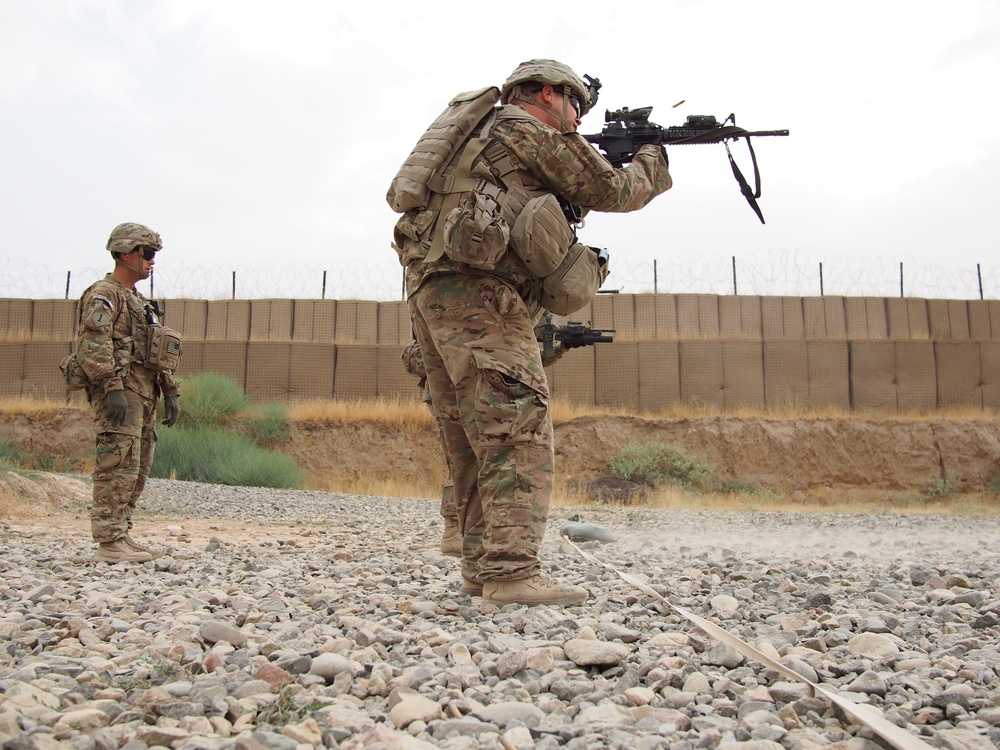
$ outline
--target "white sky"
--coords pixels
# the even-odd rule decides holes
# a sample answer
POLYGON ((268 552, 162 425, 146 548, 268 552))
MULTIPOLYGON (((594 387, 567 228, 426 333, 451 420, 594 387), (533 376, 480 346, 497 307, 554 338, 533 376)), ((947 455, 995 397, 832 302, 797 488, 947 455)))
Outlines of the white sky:
MULTIPOLYGON (((0 296, 61 297, 71 271, 73 296, 111 265, 103 246, 112 227, 122 221, 142 221, 161 233, 166 248, 157 261, 156 296, 227 297, 236 270, 240 296, 319 296, 321 272, 329 271, 326 297, 399 299, 401 272, 389 244, 395 216, 383 200, 387 184, 419 135, 455 92, 501 83, 520 60, 550 56, 601 79, 605 87, 580 131, 599 132, 605 108, 652 106, 654 122, 679 125, 688 114, 737 115, 737 123, 750 129, 791 129, 790 138, 756 139, 766 225, 762 227, 738 191, 721 144, 670 148, 675 187, 638 214, 592 215, 580 238, 610 250, 613 272, 608 285, 626 291, 652 291, 652 264, 656 260, 659 291, 732 292, 731 256, 740 263, 741 293, 818 294, 817 265, 822 261, 827 294, 898 294, 900 262, 906 263, 907 295, 973 297, 977 262, 982 265, 986 297, 1000 297, 1000 255, 994 226, 1000 202, 1000 4, 994 0, 810 2, 638 0, 626 4, 509 2, 494 6, 447 0, 423 3, 219 0, 0 0, 0 296)), ((751 170, 744 143, 733 150, 746 175, 751 170)))

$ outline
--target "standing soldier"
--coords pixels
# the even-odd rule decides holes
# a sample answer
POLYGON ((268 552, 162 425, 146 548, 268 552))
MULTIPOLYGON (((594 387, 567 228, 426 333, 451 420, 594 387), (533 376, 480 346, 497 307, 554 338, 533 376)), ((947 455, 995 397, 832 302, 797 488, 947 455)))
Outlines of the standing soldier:
MULTIPOLYGON (((444 523, 444 529, 440 546, 441 553, 448 556, 461 557, 462 544, 454 495, 454 484, 449 473, 442 486, 440 510, 444 523)), ((401 357, 405 368, 409 374, 419 379, 418 386, 421 391, 421 400, 433 411, 430 393, 426 383, 426 374, 418 343, 414 339, 403 350, 401 357)))
POLYGON ((585 81, 566 65, 555 60, 532 60, 518 65, 501 89, 490 87, 458 96, 423 135, 393 181, 386 198, 393 209, 403 214, 394 229, 394 247, 405 270, 408 304, 448 462, 463 543, 462 590, 496 603, 575 605, 588 599, 584 588, 543 576, 538 553, 547 522, 552 487, 554 452, 548 387, 532 322, 543 309, 566 315, 585 306, 607 276, 607 256, 577 242, 574 230, 586 210, 624 212, 640 209, 672 185, 665 152, 655 145, 641 147, 628 167, 616 169, 576 132, 581 117, 595 105, 599 81, 585 81))
POLYGON ((109 562, 149 562, 165 554, 163 548, 139 544, 130 535, 136 503, 143 490, 152 463, 156 437, 155 424, 157 399, 163 394, 165 407, 163 425, 174 426, 179 415, 180 382, 172 375, 180 360, 180 337, 160 323, 158 305, 145 299, 134 287, 138 281, 148 279, 162 244, 159 234, 140 224, 124 223, 114 228, 106 245, 116 263, 113 271, 87 288, 80 299, 76 358, 87 379, 86 394, 93 409, 96 431, 96 452, 91 513, 92 535, 98 546, 94 559, 109 562))

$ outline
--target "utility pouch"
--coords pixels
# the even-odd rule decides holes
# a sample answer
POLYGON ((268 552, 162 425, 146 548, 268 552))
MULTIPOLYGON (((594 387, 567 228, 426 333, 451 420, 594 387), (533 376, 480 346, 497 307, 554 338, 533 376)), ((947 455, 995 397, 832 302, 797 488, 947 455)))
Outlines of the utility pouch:
POLYGON ((66 381, 68 388, 72 391, 84 389, 89 386, 91 382, 80 364, 75 351, 62 360, 59 366, 61 372, 66 381))
POLYGON ((581 243, 575 243, 571 247, 557 269, 543 278, 541 293, 541 304, 547 310, 558 315, 569 315, 585 307, 593 298, 607 277, 609 268, 594 249, 581 243))
POLYGON ((543 278, 554 272, 566 256, 573 242, 574 232, 566 219, 558 200, 554 194, 549 193, 529 200, 511 227, 510 240, 511 246, 527 267, 536 277, 543 278))
POLYGON ((180 334, 170 328, 160 325, 150 325, 148 335, 148 343, 145 361, 142 365, 147 369, 159 372, 173 372, 179 367, 182 350, 182 340, 180 334))
POLYGON ((506 251, 510 234, 509 226, 502 216, 502 207, 495 199, 476 189, 463 194, 457 206, 445 215, 441 229, 445 255, 454 261, 481 270, 489 271, 494 269, 506 251))
POLYGON ((395 224, 392 245, 399 256, 401 265, 406 266, 413 261, 421 259, 426 256, 429 246, 430 230, 434 225, 440 210, 440 207, 412 209, 403 214, 395 224))

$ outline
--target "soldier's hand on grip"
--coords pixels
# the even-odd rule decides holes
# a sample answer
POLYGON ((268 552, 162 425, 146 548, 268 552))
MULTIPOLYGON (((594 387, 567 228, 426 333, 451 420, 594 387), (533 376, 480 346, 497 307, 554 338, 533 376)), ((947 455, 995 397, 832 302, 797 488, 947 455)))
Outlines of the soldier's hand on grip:
POLYGON ((107 393, 107 405, 104 412, 105 418, 109 420, 110 424, 115 427, 121 426, 125 421, 128 411, 128 406, 125 395, 124 390, 115 390, 107 393))
POLYGON ((164 414, 165 418, 161 423, 167 427, 171 427, 176 423, 179 416, 179 408, 178 397, 175 395, 166 395, 164 398, 164 414))

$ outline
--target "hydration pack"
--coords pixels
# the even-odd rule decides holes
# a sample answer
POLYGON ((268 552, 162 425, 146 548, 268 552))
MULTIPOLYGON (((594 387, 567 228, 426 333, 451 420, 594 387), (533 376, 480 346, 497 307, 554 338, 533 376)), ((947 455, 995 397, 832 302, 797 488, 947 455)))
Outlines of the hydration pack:
POLYGON ((386 195, 386 200, 395 212, 400 213, 429 206, 432 191, 442 193, 441 172, 454 156, 458 149, 468 138, 476 126, 493 108, 500 98, 500 91, 495 85, 474 91, 458 94, 427 129, 417 142, 393 179, 386 195))

